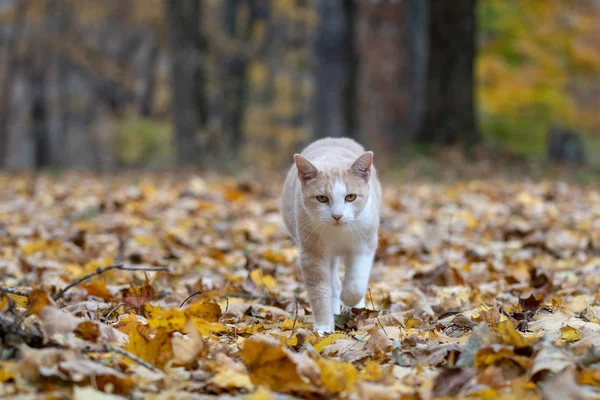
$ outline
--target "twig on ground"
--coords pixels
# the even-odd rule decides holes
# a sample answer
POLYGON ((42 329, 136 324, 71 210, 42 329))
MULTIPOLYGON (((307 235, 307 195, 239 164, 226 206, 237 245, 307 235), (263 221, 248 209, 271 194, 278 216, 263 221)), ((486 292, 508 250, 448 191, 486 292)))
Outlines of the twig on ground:
POLYGON ((22 291, 8 287, 0 286, 0 292, 3 292, 15 295, 24 297, 28 297, 29 295, 29 293, 24 291, 22 291))
POLYGON ((190 295, 180 304, 179 308, 180 308, 191 298, 204 292, 201 290, 199 291, 194 293, 190 295))
POLYGON ((226 306, 224 314, 227 314, 229 306, 229 297, 226 297, 226 306))
POLYGON ((374 311, 377 312, 376 318, 380 326, 385 334, 389 337, 389 336, 383 325, 380 320, 378 315, 378 311, 375 308, 371 292, 371 290, 369 287, 368 291, 371 303, 374 311))
POLYGON ((52 341, 44 344, 44 338, 41 332, 40 333, 36 327, 31 327, 31 332, 20 328, 19 322, 8 317, 0 313, 0 337, 4 337, 5 334, 11 334, 16 335, 25 340, 28 345, 35 348, 39 348, 45 345, 49 346, 56 347, 56 343, 52 341))
POLYGON ((293 337, 295 333, 298 316, 298 301, 296 297, 295 302, 295 314, 292 329, 290 336, 290 339, 293 338, 293 337))
POLYGON ((88 274, 78 279, 71 283, 61 290, 52 296, 52 299, 56 301, 64 296, 66 292, 81 283, 95 276, 100 275, 105 272, 114 269, 126 271, 148 271, 152 272, 163 271, 167 271, 170 269, 167 267, 159 267, 125 266, 122 264, 114 264, 109 266, 96 269, 93 273, 88 274))
POLYGON ((110 345, 105 345, 104 347, 97 349, 92 348, 88 348, 83 350, 84 353, 117 353, 132 360, 150 370, 156 373, 157 369, 153 365, 147 362, 135 355, 123 349, 110 345))
POLYGON ((104 319, 104 323, 107 324, 112 313, 122 306, 126 304, 124 303, 119 303, 119 304, 109 311, 109 312, 104 319))

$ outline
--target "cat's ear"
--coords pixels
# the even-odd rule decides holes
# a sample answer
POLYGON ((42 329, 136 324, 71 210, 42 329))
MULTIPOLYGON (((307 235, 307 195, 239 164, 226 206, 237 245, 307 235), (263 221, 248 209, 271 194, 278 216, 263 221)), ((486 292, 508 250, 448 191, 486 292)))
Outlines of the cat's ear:
POLYGON ((369 151, 364 153, 359 157, 357 159, 351 166, 350 171, 356 175, 368 181, 371 173, 371 169, 373 157, 373 151, 369 151))
POLYGON ((318 169, 306 158, 299 154, 295 154, 294 157, 295 163, 298 171, 298 175, 301 181, 305 182, 316 177, 318 173, 318 169))

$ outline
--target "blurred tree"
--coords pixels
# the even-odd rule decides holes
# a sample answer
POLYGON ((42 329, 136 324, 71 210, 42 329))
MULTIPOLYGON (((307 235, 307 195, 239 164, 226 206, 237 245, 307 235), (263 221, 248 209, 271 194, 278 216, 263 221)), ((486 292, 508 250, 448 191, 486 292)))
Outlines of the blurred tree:
POLYGON ((196 163, 207 163, 207 157, 210 153, 206 147, 209 138, 205 128, 207 116, 204 90, 205 86, 204 64, 206 59, 206 46, 202 31, 201 18, 202 0, 165 0, 167 20, 169 25, 169 39, 171 70, 172 102, 175 131, 175 143, 178 163, 182 165, 196 163))
POLYGON ((5 63, 0 83, 0 167, 5 166, 8 154, 9 138, 9 128, 11 109, 13 86, 16 82, 15 75, 19 68, 20 60, 19 47, 25 26, 25 18, 30 4, 29 0, 22 0, 17 2, 11 29, 11 34, 6 35, 6 43, 3 42, 5 58, 5 63))
POLYGON ((318 5, 319 23, 316 34, 315 49, 315 89, 313 127, 313 138, 326 137, 355 136, 356 70, 357 59, 354 42, 354 15, 355 9, 354 0, 333 1, 329 0, 320 0, 318 5))
POLYGON ((426 108, 423 121, 416 137, 418 142, 427 143, 452 144, 460 142, 469 145, 474 144, 481 139, 476 121, 474 99, 474 65, 476 50, 476 0, 461 0, 451 1, 432 0, 429 4, 429 56, 427 73, 426 108))
POLYGON ((237 158, 244 139, 243 127, 246 109, 249 86, 248 77, 248 66, 251 59, 255 57, 255 50, 252 46, 253 33, 260 22, 263 26, 268 16, 268 7, 260 0, 225 0, 222 6, 222 19, 227 40, 222 57, 222 91, 223 101, 222 120, 221 124, 225 138, 225 151, 237 158))
MULTIPOLYGON (((578 131, 587 146, 594 146, 594 136, 600 132, 600 114, 597 109, 600 102, 600 42, 598 38, 600 34, 600 2, 593 0, 560 0, 505 2, 490 0, 481 0, 478 7, 479 39, 477 84, 482 133, 487 142, 525 156, 543 156, 556 140, 549 132, 553 125, 578 131), (525 131, 527 140, 523 140, 525 131)), ((593 163, 595 151, 588 151, 588 161, 593 163)))
POLYGON ((403 144, 412 140, 421 121, 424 110, 424 95, 426 80, 428 45, 427 47, 428 27, 428 1, 420 0, 404 0, 400 2, 394 1, 373 2, 369 1, 356 1, 356 20, 357 49, 360 62, 357 73, 357 117, 363 139, 369 147, 395 158, 396 150, 401 150, 403 144))

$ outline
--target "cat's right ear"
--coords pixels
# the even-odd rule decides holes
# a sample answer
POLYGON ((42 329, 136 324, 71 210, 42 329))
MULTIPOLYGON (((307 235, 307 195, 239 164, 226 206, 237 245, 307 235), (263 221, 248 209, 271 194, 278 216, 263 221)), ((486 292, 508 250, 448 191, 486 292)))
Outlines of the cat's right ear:
POLYGON ((318 175, 318 169, 307 159, 299 154, 295 154, 294 157, 296 167, 297 167, 299 179, 303 182, 313 179, 318 175))

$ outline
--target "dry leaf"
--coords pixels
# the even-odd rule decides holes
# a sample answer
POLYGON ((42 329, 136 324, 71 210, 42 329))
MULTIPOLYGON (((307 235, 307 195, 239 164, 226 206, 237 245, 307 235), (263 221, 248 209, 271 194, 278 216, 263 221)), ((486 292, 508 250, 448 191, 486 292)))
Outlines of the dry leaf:
POLYGON ((297 357, 288 350, 282 347, 280 342, 274 339, 261 335, 255 335, 245 341, 241 354, 242 359, 247 365, 252 382, 256 385, 261 385, 278 392, 305 391, 310 389, 307 377, 311 374, 312 367, 311 363, 304 358, 297 357))

